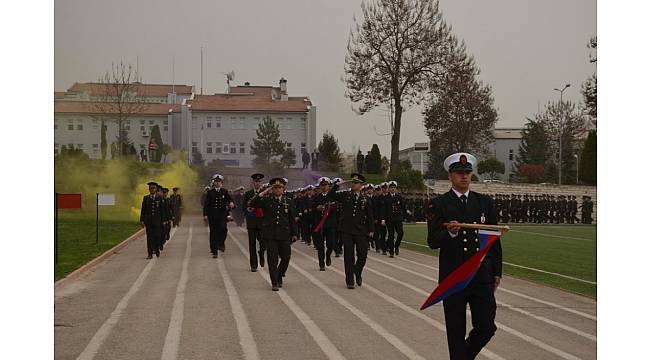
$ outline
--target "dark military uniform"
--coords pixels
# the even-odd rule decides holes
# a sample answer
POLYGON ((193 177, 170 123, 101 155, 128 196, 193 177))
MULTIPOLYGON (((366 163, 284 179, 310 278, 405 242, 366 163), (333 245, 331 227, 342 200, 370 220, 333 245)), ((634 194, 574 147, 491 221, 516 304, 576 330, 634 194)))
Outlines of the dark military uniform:
POLYGON ((372 205, 370 200, 367 196, 360 193, 355 193, 351 191, 337 192, 338 186, 336 183, 332 188, 328 194, 329 198, 341 204, 342 213, 341 218, 346 220, 341 222, 341 229, 344 250, 345 280, 348 288, 354 288, 354 283, 356 278, 357 285, 362 286, 362 272, 366 262, 369 244, 368 243, 368 235, 374 231, 374 223, 372 205), (355 259, 355 250, 356 252, 356 262, 355 259))
POLYGON ((306 192, 304 197, 300 201, 299 205, 296 205, 300 212, 300 223, 301 227, 302 239, 307 245, 311 245, 312 241, 312 222, 313 215, 311 211, 312 206, 311 205, 313 196, 309 196, 307 192, 306 192))
MULTIPOLYGON (((475 276, 465 289, 443 300, 450 359, 474 359, 495 333, 496 302, 494 295, 494 276, 502 276, 502 254, 500 241, 496 241, 481 264, 475 276), (466 339, 466 309, 468 302, 472 313, 473 329, 466 339)), ((487 196, 470 191, 464 204, 461 198, 451 189, 449 192, 433 200, 433 216, 429 225, 428 244, 431 249, 440 249, 439 260, 439 283, 469 258, 479 251, 478 230, 461 229, 454 238, 443 224, 453 220, 463 223, 476 223, 497 224, 497 219, 493 201, 487 196)))
POLYGON ((210 249, 213 255, 217 256, 219 251, 225 251, 225 241, 227 234, 227 226, 229 211, 228 205, 232 202, 232 200, 227 190, 222 187, 220 188, 214 187, 207 192, 204 202, 203 215, 208 217, 210 232, 210 249))
POLYGON ((147 253, 150 258, 155 253, 158 257, 160 254, 160 241, 162 237, 163 224, 164 220, 164 211, 161 199, 155 195, 148 195, 143 197, 140 215, 140 222, 145 224, 147 239, 147 253))
POLYGON ((161 239, 159 243, 160 251, 163 251, 164 246, 170 238, 170 233, 174 216, 171 205, 170 199, 166 196, 169 190, 165 188, 163 190, 163 197, 161 200, 163 212, 163 224, 162 228, 161 239))
MULTIPOLYGON (((260 211, 253 208, 253 213, 246 213, 246 222, 249 244, 249 260, 251 269, 257 269, 258 265, 258 253, 259 255, 259 265, 264 267, 264 254, 266 250, 266 246, 261 236, 262 216, 258 217, 260 211), (259 243, 259 252, 257 249, 257 243, 259 243)), ((259 190, 251 189, 244 194, 243 199, 242 209, 245 210, 252 206, 251 202, 252 198, 260 192, 259 190)))
POLYGON ((389 194, 385 195, 384 202, 384 212, 386 225, 388 233, 387 250, 391 257, 395 254, 399 255, 399 249, 403 236, 403 222, 406 211, 405 202, 401 195, 397 193, 393 194, 389 194), (395 233, 397 233, 397 237, 395 239, 395 233))
POLYGON ((177 228, 180 224, 181 218, 182 218, 182 214, 183 202, 181 194, 177 193, 176 194, 172 194, 170 198, 170 202, 173 214, 173 226, 177 228))
POLYGON ((337 205, 326 194, 320 192, 312 198, 311 209, 313 220, 312 236, 318 255, 319 266, 320 270, 324 270, 325 265, 330 266, 331 262, 331 254, 338 248, 337 239, 337 205), (315 229, 324 217, 329 207, 329 213, 321 228, 318 232, 315 229), (321 206, 322 210, 318 208, 321 206), (325 247, 327 248, 325 253, 325 247))
POLYGON ((294 221, 293 207, 289 199, 285 196, 276 197, 272 195, 261 197, 257 196, 252 199, 252 206, 263 209, 264 215, 261 224, 261 236, 264 240, 267 247, 268 265, 271 282, 274 290, 278 287, 282 287, 283 279, 288 268, 291 253, 291 249, 290 245, 293 237, 297 234, 294 221), (281 262, 278 265, 278 256, 281 262))
POLYGON ((381 237, 382 231, 385 236, 385 225, 382 225, 381 221, 385 220, 384 213, 384 208, 383 204, 384 196, 379 194, 371 196, 371 201, 373 212, 374 228, 374 232, 373 236, 375 244, 375 249, 377 253, 378 253, 385 248, 384 240, 386 239, 381 237))

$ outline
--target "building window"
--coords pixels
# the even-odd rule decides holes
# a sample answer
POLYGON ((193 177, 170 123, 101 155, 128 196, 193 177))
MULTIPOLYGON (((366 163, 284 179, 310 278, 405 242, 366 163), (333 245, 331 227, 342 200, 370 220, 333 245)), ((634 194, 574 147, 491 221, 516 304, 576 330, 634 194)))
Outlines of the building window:
POLYGON ((515 150, 511 149, 509 151, 509 159, 511 162, 514 158, 514 151, 515 150))
POLYGON ((245 120, 241 120, 243 119, 241 117, 239 123, 239 128, 243 130, 245 129, 245 120))
POLYGON ((301 121, 301 129, 304 129, 302 130, 306 129, 306 121, 307 120, 303 119, 301 121))
POLYGON ((285 129, 290 130, 292 129, 292 119, 291 117, 287 117, 286 120, 285 125, 285 129))
POLYGON ((245 144, 244 142, 240 142, 239 145, 240 148, 239 151, 241 154, 245 153, 245 144))
POLYGON ((140 120, 140 124, 143 125, 145 124, 145 120, 140 120))
POLYGON ((198 153, 198 146, 197 142, 192 142, 192 153, 198 153))
POLYGON ((140 126, 140 130, 141 132, 145 132, 145 126, 140 126))
POLYGON ((154 120, 149 120, 149 124, 152 125, 154 124, 154 120))
POLYGON ((219 154, 222 153, 222 143, 220 142, 216 142, 215 145, 215 153, 219 154))
POLYGON ((67 129, 71 131, 74 130, 74 125, 72 124, 68 124, 67 129))
POLYGON ((168 126, 164 126, 163 129, 163 131, 167 132, 168 130, 168 126))
POLYGON ((292 143, 288 142, 286 144, 287 149, 288 149, 292 147, 292 143))
POLYGON ((306 143, 302 142, 304 143, 301 143, 301 150, 306 149, 306 143))
POLYGON ((209 128, 213 127, 212 126, 212 121, 210 120, 209 119, 206 123, 206 127, 209 128))
POLYGON ((235 142, 231 142, 230 145, 230 153, 232 154, 236 154, 237 151, 236 144, 235 142))
POLYGON ((124 128, 124 130, 129 131, 131 130, 130 125, 130 121, 128 122, 126 122, 124 128))
POLYGON ((163 125, 168 125, 168 120, 164 120, 163 123, 163 125))
POLYGON ((83 144, 77 144, 77 148, 81 150, 83 150, 83 144))
POLYGON ((231 120, 231 127, 232 129, 236 129, 237 127, 237 121, 235 120, 231 120))
POLYGON ((231 152, 229 150, 229 144, 227 143, 223 143, 223 153, 227 154, 227 153, 231 152))
POLYGON ((212 154, 212 147, 208 146, 206 149, 206 153, 211 154, 212 154))
POLYGON ((215 127, 217 128, 221 128, 221 121, 220 117, 216 119, 215 122, 215 127))

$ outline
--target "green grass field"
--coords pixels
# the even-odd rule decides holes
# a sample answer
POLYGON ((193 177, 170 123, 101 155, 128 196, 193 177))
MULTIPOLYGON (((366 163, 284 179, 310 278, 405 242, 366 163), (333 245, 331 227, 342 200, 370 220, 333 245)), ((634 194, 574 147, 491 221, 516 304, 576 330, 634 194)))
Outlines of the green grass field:
POLYGON ((99 244, 95 244, 96 234, 95 212, 84 212, 72 210, 59 210, 58 233, 58 262, 55 266, 55 281, 65 276, 130 236, 140 228, 138 223, 124 215, 124 211, 118 211, 105 207, 100 212, 99 244))
MULTIPOLYGON (((596 283, 596 229, 596 225, 578 225, 520 224, 511 226, 511 231, 502 237, 504 273, 516 277, 555 287, 590 297, 596 298, 597 285, 581 281, 506 264, 507 263, 518 265, 563 275, 596 283)), ((420 252, 437 256, 438 252, 430 249, 426 246, 427 229, 425 224, 404 225, 405 234, 403 241, 403 247, 420 252)))

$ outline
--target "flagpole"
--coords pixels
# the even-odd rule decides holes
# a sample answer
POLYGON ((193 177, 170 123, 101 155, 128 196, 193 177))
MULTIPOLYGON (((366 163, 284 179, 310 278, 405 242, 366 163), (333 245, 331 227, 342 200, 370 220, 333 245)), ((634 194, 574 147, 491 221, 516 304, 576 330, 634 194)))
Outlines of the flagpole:
POLYGON ((96 193, 96 245, 98 244, 99 232, 99 208, 98 199, 99 193, 96 193))
MULTIPOLYGON (((456 224, 453 224, 462 228, 473 229, 479 229, 488 230, 501 231, 506 232, 510 230, 510 227, 507 225, 503 225, 481 224, 475 224, 460 223, 456 224)), ((450 225, 450 223, 443 223, 444 227, 450 225)))

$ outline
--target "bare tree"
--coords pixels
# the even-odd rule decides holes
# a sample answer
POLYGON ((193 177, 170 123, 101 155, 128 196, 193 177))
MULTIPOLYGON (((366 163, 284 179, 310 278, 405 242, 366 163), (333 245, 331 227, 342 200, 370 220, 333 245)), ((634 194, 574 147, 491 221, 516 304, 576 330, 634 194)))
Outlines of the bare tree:
POLYGON ((438 8, 438 1, 418 0, 372 0, 362 2, 363 21, 359 23, 354 19, 355 25, 349 36, 343 80, 347 85, 346 96, 354 103, 359 103, 358 112, 363 114, 382 104, 393 104, 395 111, 392 126, 390 171, 399 169, 399 146, 402 114, 408 107, 419 103, 428 96, 427 86, 431 84, 431 79, 444 73, 446 55, 450 48, 448 35, 450 31, 443 21, 438 8))
POLYGON ((128 137, 128 133, 124 128, 124 123, 134 116, 142 113, 148 106, 145 100, 145 94, 140 91, 142 89, 137 71, 130 65, 126 65, 122 62, 117 65, 112 64, 111 71, 107 71, 102 79, 101 77, 96 84, 92 84, 91 95, 93 110, 102 121, 107 120, 115 122, 118 126, 118 133, 117 137, 118 149, 118 154, 121 156, 128 154, 130 142, 128 137))

